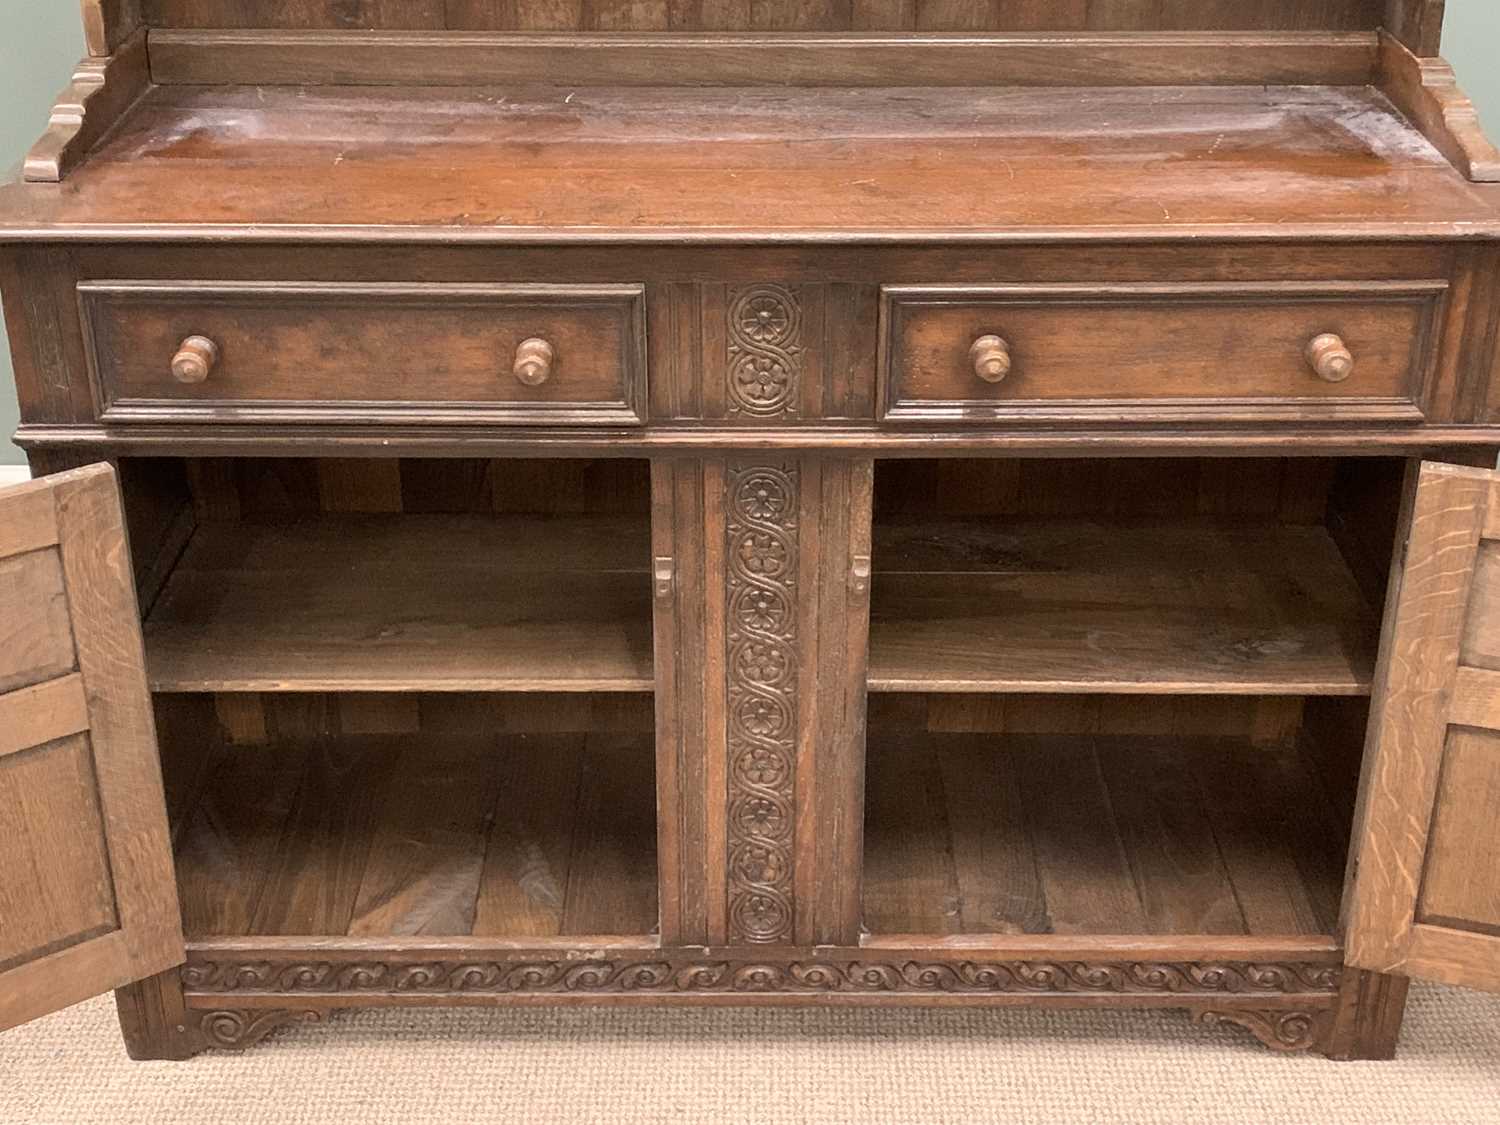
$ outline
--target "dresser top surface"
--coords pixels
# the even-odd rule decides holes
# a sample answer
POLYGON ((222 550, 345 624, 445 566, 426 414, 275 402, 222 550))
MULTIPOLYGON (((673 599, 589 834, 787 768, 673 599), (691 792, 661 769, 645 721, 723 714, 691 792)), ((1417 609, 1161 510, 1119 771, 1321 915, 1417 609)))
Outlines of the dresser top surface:
POLYGON ((1169 236, 1186 233, 1274 237, 1278 233, 1455 235, 1500 233, 1493 196, 1473 187, 1378 93, 1366 87, 1116 87, 1057 89, 354 88, 165 86, 152 89, 88 161, 62 184, 0 187, 0 237, 236 235, 464 239, 767 239, 1169 236))

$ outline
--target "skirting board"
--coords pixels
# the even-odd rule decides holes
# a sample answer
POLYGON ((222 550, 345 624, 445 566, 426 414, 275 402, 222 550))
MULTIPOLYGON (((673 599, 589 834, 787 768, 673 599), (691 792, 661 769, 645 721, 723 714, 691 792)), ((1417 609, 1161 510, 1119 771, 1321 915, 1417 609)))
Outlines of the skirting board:
POLYGON ((5 487, 22 483, 30 479, 30 471, 27 465, 0 465, 0 487, 5 487))

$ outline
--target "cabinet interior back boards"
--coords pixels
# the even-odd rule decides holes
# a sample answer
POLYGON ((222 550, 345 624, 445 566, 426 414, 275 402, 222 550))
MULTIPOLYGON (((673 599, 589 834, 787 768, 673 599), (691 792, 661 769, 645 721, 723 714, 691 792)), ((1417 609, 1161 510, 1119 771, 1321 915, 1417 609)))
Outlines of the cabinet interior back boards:
POLYGON ((34 481, 0 496, 0 1026, 115 988, 130 1053, 180 1059, 352 1006, 483 1004, 986 1004, 1173 1008, 1251 1032, 1271 1048, 1375 1059, 1394 1053, 1410 977, 1500 990, 1500 157, 1438 53, 1442 0, 801 0, 411 0, 83 0, 90 49, 23 167, 0 190, 0 279, 34 481))

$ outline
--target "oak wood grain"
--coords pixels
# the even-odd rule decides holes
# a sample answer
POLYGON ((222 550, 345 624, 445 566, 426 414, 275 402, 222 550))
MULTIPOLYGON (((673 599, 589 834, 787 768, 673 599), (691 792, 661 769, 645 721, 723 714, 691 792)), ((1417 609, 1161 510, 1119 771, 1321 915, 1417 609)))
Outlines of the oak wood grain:
POLYGON ((117 479, 108 466, 94 466, 59 476, 55 481, 59 540, 79 670, 87 690, 96 774, 123 932, 131 944, 134 975, 149 975, 180 961, 182 948, 175 890, 170 874, 165 818, 156 815, 165 807, 141 642, 135 623, 139 619, 117 479))
POLYGON ((0 559, 0 639, 6 652, 0 667, 0 691, 9 692, 52 680, 76 668, 75 646, 62 564, 56 551, 39 551, 0 559))
POLYGON ((1500 977, 1495 956, 1497 936, 1494 932, 1460 928, 1447 924, 1416 924, 1411 927, 1410 960, 1414 976, 1455 986, 1500 993, 1500 977))
POLYGON ((0 559, 39 550, 57 544, 58 529, 52 488, 46 482, 34 480, 6 489, 6 522, 0 526, 0 559))
POLYGON ((0 840, 6 843, 6 862, 0 866, 0 904, 7 922, 0 934, 0 975, 56 952, 118 931, 119 922, 111 880, 101 812, 93 774, 91 741, 86 734, 75 734, 37 745, 30 753, 13 753, 0 758, 0 840))
POLYGON ((1424 923, 1474 930, 1500 940, 1500 833, 1493 830, 1493 812, 1500 800, 1500 725, 1490 719, 1483 730, 1452 728, 1449 733, 1438 790, 1418 913, 1424 923))
POLYGON ((0 757, 79 733, 88 727, 87 701, 81 676, 73 673, 0 694, 0 757))
POLYGON ((1461 665, 1457 670, 1449 714, 1450 720, 1454 725, 1490 729, 1500 729, 1500 674, 1488 669, 1461 665))

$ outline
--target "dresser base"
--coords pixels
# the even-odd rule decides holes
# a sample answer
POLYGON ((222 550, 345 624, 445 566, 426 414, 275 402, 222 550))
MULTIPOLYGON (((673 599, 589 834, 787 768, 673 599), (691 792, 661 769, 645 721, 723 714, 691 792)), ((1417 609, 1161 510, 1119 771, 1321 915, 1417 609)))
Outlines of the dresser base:
POLYGON ((331 1011, 347 1008, 530 1005, 861 1006, 1044 1006, 1052 1008, 1168 1008, 1185 1010, 1204 1026, 1236 1025, 1277 1051, 1313 1050, 1339 1060, 1392 1058, 1407 995, 1403 980, 1342 968, 1336 952, 1307 953, 1303 959, 1261 960, 995 959, 982 950, 866 948, 756 951, 648 948, 441 950, 292 948, 281 938, 258 950, 242 940, 216 952, 208 945, 191 951, 187 966, 117 992, 122 1028, 132 1059, 182 1060, 208 1049, 246 1050, 282 1026, 323 1020, 331 1011))

